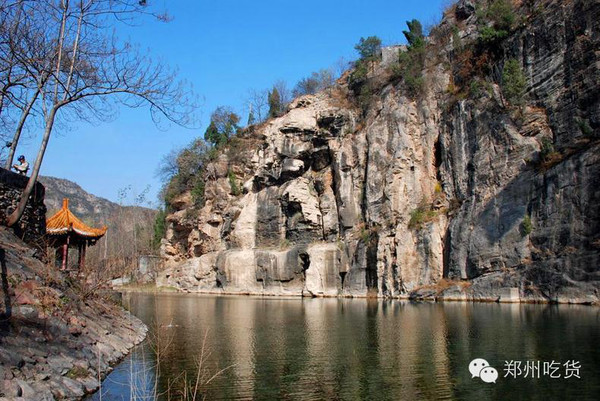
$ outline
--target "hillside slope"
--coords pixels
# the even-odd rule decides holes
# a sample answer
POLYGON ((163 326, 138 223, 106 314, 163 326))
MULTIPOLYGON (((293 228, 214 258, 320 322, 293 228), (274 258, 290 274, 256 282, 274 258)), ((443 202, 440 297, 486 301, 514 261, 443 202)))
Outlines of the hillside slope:
POLYGON ((502 27, 490 1, 461 1, 447 12, 427 41, 424 66, 415 78, 414 71, 370 63, 358 81, 356 71, 346 74, 331 90, 294 100, 285 115, 250 128, 223 148, 216 160, 204 168, 204 205, 194 206, 189 192, 173 199, 162 253, 169 267, 157 282, 189 291, 322 296, 363 296, 598 303, 600 291, 600 100, 598 96, 600 81, 600 2, 578 0, 565 2, 556 0, 513 2, 510 27, 502 27))
POLYGON ((119 205, 104 198, 98 197, 85 191, 79 185, 74 182, 64 179, 46 176, 40 176, 39 181, 46 187, 45 202, 49 215, 53 214, 61 208, 63 199, 66 197, 70 199, 70 208, 74 213, 82 218, 87 219, 99 220, 107 217, 114 213, 119 209, 119 205))
POLYGON ((23 242, 8 230, 0 227, 1 300, 0 305, 0 399, 39 400, 76 400, 97 389, 100 384, 98 379, 110 371, 112 365, 125 356, 132 347, 144 339, 147 328, 141 321, 102 296, 103 291, 84 283, 79 283, 33 257, 35 250, 23 242))

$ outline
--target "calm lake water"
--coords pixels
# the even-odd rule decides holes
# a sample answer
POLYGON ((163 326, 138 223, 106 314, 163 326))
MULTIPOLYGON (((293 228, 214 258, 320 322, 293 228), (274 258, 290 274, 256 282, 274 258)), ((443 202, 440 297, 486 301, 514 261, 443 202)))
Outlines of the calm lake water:
MULTIPOLYGON (((129 400, 132 387, 137 399, 154 399, 150 393, 142 389, 151 389, 156 380, 159 399, 178 399, 185 372, 190 383, 195 381, 204 341, 204 360, 201 372, 206 379, 222 369, 226 369, 201 390, 207 400, 255 399, 260 400, 486 400, 490 399, 563 400, 600 400, 600 308, 579 306, 448 303, 418 303, 356 299, 291 299, 158 294, 124 294, 124 304, 151 328, 148 341, 137 349, 105 379, 102 390, 103 400, 129 400), (476 358, 484 358, 499 374, 495 383, 487 383, 469 373, 469 363, 476 358), (156 338, 168 346, 157 361, 151 346, 155 346, 156 338)), ((89 399, 100 400, 97 393, 89 399)))

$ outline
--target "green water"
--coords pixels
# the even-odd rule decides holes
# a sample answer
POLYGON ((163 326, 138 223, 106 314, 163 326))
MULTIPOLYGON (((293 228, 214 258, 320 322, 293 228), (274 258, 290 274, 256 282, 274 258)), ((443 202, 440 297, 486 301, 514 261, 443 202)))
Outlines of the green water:
MULTIPOLYGON (((179 399, 183 371, 192 383, 197 373, 197 363, 205 340, 203 371, 207 377, 222 369, 226 369, 200 390, 207 400, 240 399, 277 400, 412 400, 420 399, 477 400, 497 399, 556 400, 600 399, 600 308, 587 306, 449 303, 414 303, 399 301, 370 301, 362 299, 299 299, 133 294, 124 297, 124 304, 152 328, 148 338, 170 343, 158 362, 148 344, 135 350, 104 382, 102 390, 104 400, 130 399, 131 387, 139 399, 155 397, 141 389, 152 389, 156 381, 159 399, 179 399), (469 361, 484 357, 499 373, 496 383, 487 383, 469 373, 469 361), (521 361, 522 373, 517 377, 505 377, 507 361, 521 361), (560 379, 543 374, 543 362, 560 364, 560 379), (539 377, 524 377, 526 361, 540 363, 539 377), (567 371, 563 363, 574 360, 581 368, 569 371, 581 377, 564 378, 567 371)), ((100 399, 97 393, 92 399, 100 399)))

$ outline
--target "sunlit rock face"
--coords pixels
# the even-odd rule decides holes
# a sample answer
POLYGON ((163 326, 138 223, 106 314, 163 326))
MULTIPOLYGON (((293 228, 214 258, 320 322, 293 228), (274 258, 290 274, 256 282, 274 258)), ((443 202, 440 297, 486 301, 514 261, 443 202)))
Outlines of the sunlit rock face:
POLYGON ((424 69, 425 89, 416 99, 406 94, 401 83, 386 81, 386 68, 374 66, 374 78, 384 82, 365 107, 358 108, 344 77, 331 90, 295 99, 283 116, 249 128, 206 169, 206 204, 198 209, 185 202, 168 217, 169 228, 162 249, 167 268, 158 282, 186 291, 317 296, 363 296, 503 300, 508 292, 512 299, 569 302, 598 302, 600 255, 600 138, 599 59, 600 5, 596 2, 576 1, 565 4, 556 0, 528 15, 526 23, 498 46, 498 70, 485 77, 488 86, 477 94, 458 97, 451 92, 453 56, 452 26, 458 26, 463 41, 474 40, 477 14, 471 12, 471 2, 462 2, 459 8, 446 14, 438 32, 449 32, 429 41, 436 55, 428 58, 424 69), (498 77, 507 59, 521 60, 527 81, 525 106, 517 108, 507 106, 498 77), (554 163, 540 167, 542 144, 550 140, 559 156, 554 163), (229 172, 233 172, 241 194, 233 190, 229 172))

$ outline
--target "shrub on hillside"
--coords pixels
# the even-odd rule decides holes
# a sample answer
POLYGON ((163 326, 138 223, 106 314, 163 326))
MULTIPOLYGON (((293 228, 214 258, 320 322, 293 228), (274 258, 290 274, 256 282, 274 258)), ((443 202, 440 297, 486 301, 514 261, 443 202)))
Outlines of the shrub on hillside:
POLYGON ((509 59, 504 66, 502 76, 502 90, 505 97, 508 102, 513 105, 518 106, 522 105, 524 102, 524 97, 527 84, 526 78, 517 59, 509 59))
POLYGON ((479 42, 488 46, 496 43, 506 38, 515 25, 517 18, 512 5, 509 0, 495 0, 486 8, 480 8, 477 14, 481 25, 479 42))

